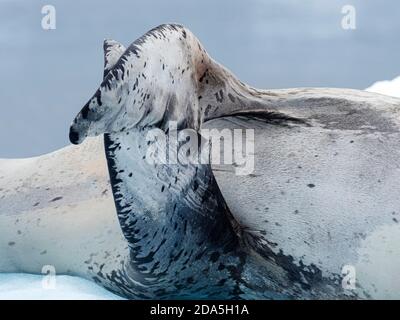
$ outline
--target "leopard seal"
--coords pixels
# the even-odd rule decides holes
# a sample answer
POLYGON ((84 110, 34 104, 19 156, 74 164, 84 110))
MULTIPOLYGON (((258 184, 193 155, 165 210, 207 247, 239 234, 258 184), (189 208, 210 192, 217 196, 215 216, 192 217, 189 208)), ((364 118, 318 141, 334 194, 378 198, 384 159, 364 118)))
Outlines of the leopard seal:
MULTIPOLYGON (((399 249, 394 244, 399 237, 397 169, 400 99, 348 89, 306 88, 278 90, 260 90, 252 88, 241 82, 229 71, 211 59, 195 36, 186 28, 173 24, 160 26, 150 31, 127 48, 115 41, 105 41, 105 61, 104 78, 99 88, 71 124, 70 139, 75 145, 75 162, 87 164, 85 169, 70 169, 93 181, 110 178, 111 192, 103 195, 108 204, 114 199, 115 207, 109 210, 99 205, 100 217, 107 216, 113 239, 98 231, 100 241, 90 242, 94 248, 84 253, 90 257, 85 264, 66 254, 64 260, 75 261, 75 268, 67 268, 65 272, 86 277, 125 297, 142 299, 163 298, 275 299, 396 298, 400 292, 396 274, 399 264, 399 249), (255 130, 256 152, 255 175, 236 176, 232 166, 166 164, 150 166, 146 159, 146 133, 154 128, 167 131, 170 120, 178 123, 178 130, 189 129, 196 133, 202 128, 251 128, 255 130), (85 172, 97 168, 84 160, 95 150, 84 146, 93 142, 102 148, 101 140, 103 133, 108 175, 103 164, 99 167, 99 176, 94 180, 85 172), (344 265, 352 265, 357 272, 356 288, 349 290, 343 286, 341 270, 344 265), (105 244, 116 247, 115 256, 91 254, 105 244), (382 263, 386 266, 386 272, 381 272, 382 263)), ((88 225, 99 231, 106 223, 96 219, 94 210, 88 208, 91 214, 88 225)), ((79 182, 75 186, 80 196, 95 202, 100 193, 85 194, 79 182)), ((31 258, 24 263, 14 262, 23 271, 29 267, 31 258)), ((18 256, 11 249, 16 244, 7 247, 6 255, 18 256)))

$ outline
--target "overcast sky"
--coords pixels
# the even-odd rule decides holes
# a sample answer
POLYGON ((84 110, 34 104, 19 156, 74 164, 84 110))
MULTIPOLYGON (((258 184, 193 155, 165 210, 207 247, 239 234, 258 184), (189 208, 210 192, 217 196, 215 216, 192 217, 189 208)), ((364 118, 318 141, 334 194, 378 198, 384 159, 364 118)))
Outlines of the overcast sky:
POLYGON ((44 1, 0 0, 0 157, 5 158, 35 156, 55 150, 68 144, 68 125, 101 82, 103 61, 102 44, 104 38, 113 38, 127 45, 151 28, 162 23, 177 22, 184 24, 196 34, 213 57, 233 71, 242 80, 259 88, 277 88, 311 86, 345 87, 364 89, 377 80, 391 79, 400 74, 400 0, 341 1, 329 0, 253 0, 249 1, 217 0, 190 1, 186 0, 130 1, 115 0, 111 1, 86 1, 48 0, 44 1), (56 29, 47 31, 41 28, 41 7, 47 3, 56 7, 56 29), (342 6, 351 3, 356 9, 356 30, 345 30, 341 28, 342 6))

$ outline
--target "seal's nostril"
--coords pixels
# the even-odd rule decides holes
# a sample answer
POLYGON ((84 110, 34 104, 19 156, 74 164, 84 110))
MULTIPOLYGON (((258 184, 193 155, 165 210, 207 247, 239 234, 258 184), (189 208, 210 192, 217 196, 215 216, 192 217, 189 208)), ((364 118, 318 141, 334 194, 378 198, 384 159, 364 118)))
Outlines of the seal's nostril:
POLYGON ((75 131, 74 130, 71 126, 70 130, 69 135, 70 142, 74 144, 78 144, 79 140, 79 133, 75 131))

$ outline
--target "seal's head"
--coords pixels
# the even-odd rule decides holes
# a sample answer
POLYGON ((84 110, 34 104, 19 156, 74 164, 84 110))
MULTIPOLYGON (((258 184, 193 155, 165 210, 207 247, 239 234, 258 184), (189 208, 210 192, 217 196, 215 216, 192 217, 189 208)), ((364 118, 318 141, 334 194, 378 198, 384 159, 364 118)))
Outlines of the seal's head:
MULTIPOLYGON (((131 53, 126 50, 122 45, 112 40, 105 40, 104 45, 105 60, 104 75, 103 81, 95 93, 84 106, 75 118, 70 128, 69 138, 72 144, 80 144, 87 136, 95 136, 104 133, 112 133, 118 131, 124 130, 128 125, 127 121, 135 118, 135 113, 137 113, 137 104, 129 100, 132 98, 131 91, 137 90, 132 85, 132 80, 129 69, 126 68, 126 64, 130 57, 131 53), (120 60, 123 56, 124 60, 120 60)), ((130 66, 134 67, 132 61, 130 66)))
POLYGON ((103 82, 75 118, 70 128, 69 139, 74 144, 79 144, 87 137, 107 133, 115 134, 135 128, 142 128, 148 126, 155 126, 162 127, 167 120, 181 121, 185 125, 190 126, 198 122, 198 99, 196 79, 200 77, 199 72, 205 68, 196 66, 204 64, 206 55, 198 41, 190 32, 178 25, 162 25, 150 31, 137 40, 126 49, 116 41, 106 40, 104 44, 105 58, 105 68, 103 82))
POLYGON ((133 111, 128 108, 133 105, 127 103, 129 96, 122 91, 127 90, 123 84, 119 83, 116 77, 109 73, 103 82, 89 101, 85 105, 75 118, 70 128, 69 138, 72 144, 80 144, 87 136, 95 136, 104 133, 110 133, 122 129, 127 125, 122 122, 127 119, 126 114, 133 111), (117 117, 121 112, 125 114, 125 116, 117 117))

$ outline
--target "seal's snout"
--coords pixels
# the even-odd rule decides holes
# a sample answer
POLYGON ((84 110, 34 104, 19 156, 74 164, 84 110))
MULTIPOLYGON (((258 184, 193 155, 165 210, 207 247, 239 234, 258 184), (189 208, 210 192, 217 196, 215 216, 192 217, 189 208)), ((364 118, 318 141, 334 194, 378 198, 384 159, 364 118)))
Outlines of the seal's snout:
POLYGON ((72 144, 79 144, 80 140, 79 142, 79 134, 71 125, 69 135, 69 139, 72 144))

